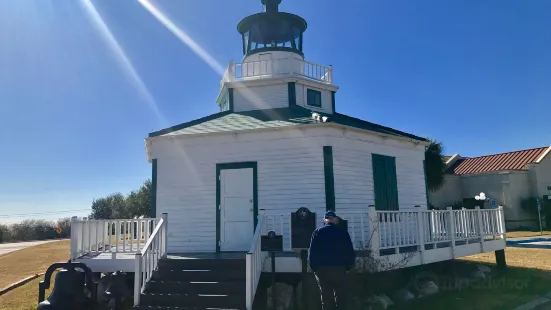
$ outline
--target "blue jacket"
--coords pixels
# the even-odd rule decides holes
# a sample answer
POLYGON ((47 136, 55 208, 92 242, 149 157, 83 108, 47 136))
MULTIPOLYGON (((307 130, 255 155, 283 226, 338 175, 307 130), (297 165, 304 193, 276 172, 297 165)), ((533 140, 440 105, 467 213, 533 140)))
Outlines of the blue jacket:
POLYGON ((315 272, 319 267, 326 266, 334 266, 343 267, 347 270, 351 269, 354 265, 355 261, 355 253, 349 233, 344 229, 330 223, 315 230, 312 235, 308 255, 308 261, 311 269, 315 272))

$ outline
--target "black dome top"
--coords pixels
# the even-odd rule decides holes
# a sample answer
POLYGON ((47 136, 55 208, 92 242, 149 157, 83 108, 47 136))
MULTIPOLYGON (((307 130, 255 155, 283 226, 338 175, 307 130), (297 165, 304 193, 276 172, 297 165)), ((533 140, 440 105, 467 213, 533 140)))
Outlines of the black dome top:
POLYGON ((248 56, 257 53, 268 51, 288 51, 296 53, 303 56, 302 49, 302 36, 307 27, 306 21, 299 16, 289 13, 279 12, 278 7, 281 0, 261 0, 265 7, 265 12, 254 14, 245 18, 238 23, 238 31, 242 34, 243 42, 243 55, 248 56))

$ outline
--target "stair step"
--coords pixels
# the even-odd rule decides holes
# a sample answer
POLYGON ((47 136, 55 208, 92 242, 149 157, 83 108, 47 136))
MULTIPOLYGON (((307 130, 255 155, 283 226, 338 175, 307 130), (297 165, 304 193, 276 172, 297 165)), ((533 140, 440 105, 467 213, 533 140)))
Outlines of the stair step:
POLYGON ((133 309, 142 310, 243 310, 247 309, 245 307, 237 308, 232 308, 224 307, 220 308, 210 307, 188 306, 181 307, 177 306, 164 306, 144 305, 141 305, 133 307, 133 309))
POLYGON ((235 282, 194 282, 172 281, 153 280, 147 283, 146 291, 154 293, 174 293, 207 294, 237 294, 245 292, 245 281, 235 282))
POLYGON ((159 270, 154 272, 152 278, 154 280, 174 281, 197 282, 213 282, 240 281, 245 281, 246 272, 239 270, 227 270, 223 271, 201 270, 190 270, 172 269, 160 268, 159 270))
POLYGON ((245 270, 246 264, 245 259, 164 259, 159 261, 159 268, 162 269, 169 268, 169 269, 204 270, 245 270))
POLYGON ((178 294, 156 293, 145 293, 141 295, 140 302, 141 305, 167 306, 188 307, 192 306, 193 307, 217 308, 226 309, 230 308, 233 309, 244 308, 245 302, 245 294, 231 295, 196 295, 178 294))

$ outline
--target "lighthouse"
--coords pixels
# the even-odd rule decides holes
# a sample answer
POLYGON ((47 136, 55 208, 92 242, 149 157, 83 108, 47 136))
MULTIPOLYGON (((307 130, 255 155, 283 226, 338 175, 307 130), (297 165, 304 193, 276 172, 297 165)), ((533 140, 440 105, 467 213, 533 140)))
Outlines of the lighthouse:
POLYGON ((307 21, 298 15, 279 11, 280 0, 261 0, 263 7, 263 11, 243 18, 237 25, 237 30, 241 34, 243 59, 239 62, 231 61, 220 83, 220 90, 217 102, 221 112, 226 111, 236 112, 293 107, 302 107, 321 114, 331 114, 335 112, 335 94, 338 88, 333 82, 333 72, 332 67, 314 63, 306 60, 303 50, 304 34, 307 28, 307 21))

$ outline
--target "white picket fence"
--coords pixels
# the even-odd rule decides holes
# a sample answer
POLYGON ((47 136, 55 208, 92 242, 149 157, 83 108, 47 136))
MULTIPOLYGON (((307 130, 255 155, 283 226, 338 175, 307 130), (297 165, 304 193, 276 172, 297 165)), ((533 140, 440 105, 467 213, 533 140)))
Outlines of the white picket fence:
POLYGON ((76 259, 85 254, 90 254, 107 252, 112 253, 138 253, 148 241, 153 230, 159 219, 154 218, 130 219, 93 220, 84 218, 80 219, 74 216, 71 220, 71 259, 76 259))
MULTIPOLYGON (((374 244, 381 250, 425 245, 453 241, 459 241, 477 238, 504 238, 505 230, 503 212, 502 208, 495 209, 453 210, 423 210, 419 207, 401 211, 377 211, 374 206, 369 206, 365 212, 359 211, 338 211, 337 215, 348 222, 348 230, 356 250, 369 249, 374 250, 374 244)), ((291 233, 291 214, 282 214, 266 213, 267 231, 273 231, 283 236, 284 251, 291 251, 290 237, 291 233)), ((323 225, 323 214, 316 213, 316 222, 318 227, 323 225)))
POLYGON ((467 241, 473 239, 477 239, 481 242, 487 239, 505 238, 505 232, 503 212, 502 206, 496 209, 481 209, 477 208, 473 210, 453 210, 449 208, 445 210, 424 210, 402 211, 376 211, 373 206, 372 212, 377 219, 373 225, 378 225, 377 233, 379 237, 378 250, 396 249, 396 253, 400 247, 421 246, 447 242, 467 241))

